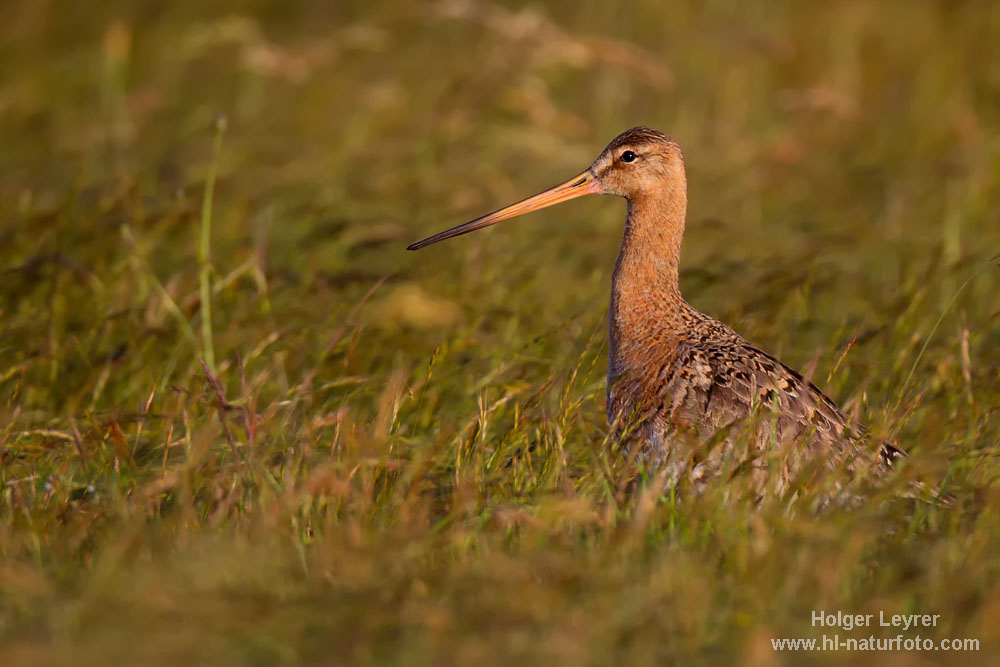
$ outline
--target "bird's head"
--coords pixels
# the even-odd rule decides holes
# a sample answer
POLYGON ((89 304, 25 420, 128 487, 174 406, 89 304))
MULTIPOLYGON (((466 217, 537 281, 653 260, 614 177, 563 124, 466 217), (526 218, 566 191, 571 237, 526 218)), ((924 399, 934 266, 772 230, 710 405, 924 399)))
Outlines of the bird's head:
POLYGON ((627 199, 634 199, 684 179, 683 158, 678 144, 661 132, 644 127, 635 127, 616 137, 601 153, 588 170, 598 185, 601 193, 621 196, 627 199))

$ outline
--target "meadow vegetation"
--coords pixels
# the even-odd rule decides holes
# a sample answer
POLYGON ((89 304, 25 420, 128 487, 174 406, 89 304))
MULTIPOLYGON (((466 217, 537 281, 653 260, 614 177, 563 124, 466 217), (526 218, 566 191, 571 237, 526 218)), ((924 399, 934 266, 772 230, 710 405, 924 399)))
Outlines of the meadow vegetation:
POLYGON ((81 3, 15 0, 0 10, 0 664, 798 664, 805 656, 771 651, 773 637, 818 637, 811 611, 941 614, 925 637, 978 637, 982 650, 963 654, 814 654, 808 658, 884 664, 991 664, 1000 647, 1000 267, 1000 10, 974 2, 510 2, 438 1, 81 3), (690 499, 627 483, 634 472, 610 441, 603 408, 607 297, 625 209, 620 199, 590 197, 412 254, 405 244, 550 186, 580 171, 618 131, 641 123, 669 132, 686 151, 690 203, 680 282, 690 302, 811 377, 848 412, 912 454, 898 476, 860 507, 807 511, 810 492, 757 505, 741 476, 690 499), (956 497, 950 508, 897 499, 896 487, 913 477, 939 481, 956 497))

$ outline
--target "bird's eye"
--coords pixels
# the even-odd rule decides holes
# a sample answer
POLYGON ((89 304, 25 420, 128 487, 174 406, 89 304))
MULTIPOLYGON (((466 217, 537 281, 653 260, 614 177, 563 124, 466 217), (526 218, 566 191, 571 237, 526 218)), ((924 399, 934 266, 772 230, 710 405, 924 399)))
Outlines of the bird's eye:
POLYGON ((628 150, 621 154, 621 161, 628 163, 634 162, 638 156, 632 151, 628 150))

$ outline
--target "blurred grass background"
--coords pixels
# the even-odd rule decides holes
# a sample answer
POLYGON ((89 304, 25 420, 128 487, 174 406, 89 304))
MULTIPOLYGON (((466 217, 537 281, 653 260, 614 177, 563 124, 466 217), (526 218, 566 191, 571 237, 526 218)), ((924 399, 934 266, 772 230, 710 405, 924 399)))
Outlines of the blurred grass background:
POLYGON ((220 664, 799 663, 802 655, 773 653, 770 637, 819 636, 811 610, 942 614, 932 637, 976 637, 979 653, 819 656, 893 664, 989 664, 1000 648, 1000 523, 996 457, 1000 438, 1000 271, 989 263, 1000 251, 1000 7, 979 2, 471 2, 68 2, 25 0, 0 5, 0 614, 2 664, 220 664), (745 488, 721 485, 691 503, 623 492, 627 466, 608 445, 603 406, 607 292, 625 211, 621 201, 594 197, 413 254, 405 244, 547 187, 579 171, 620 131, 640 123, 669 132, 685 149, 691 198, 681 280, 688 300, 817 380, 844 408, 911 452, 910 468, 952 486, 958 500, 952 509, 880 503, 816 517, 779 502, 755 508, 745 488))

